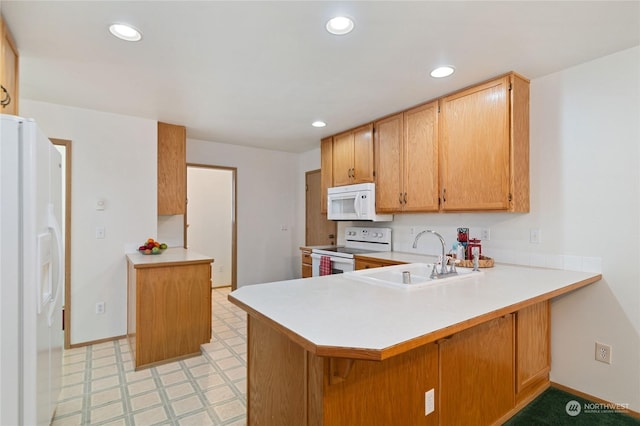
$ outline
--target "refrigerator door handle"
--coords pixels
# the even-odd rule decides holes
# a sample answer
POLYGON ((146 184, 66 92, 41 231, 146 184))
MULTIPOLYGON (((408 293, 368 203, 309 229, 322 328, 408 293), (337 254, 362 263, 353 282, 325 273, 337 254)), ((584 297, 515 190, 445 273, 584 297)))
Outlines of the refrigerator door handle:
POLYGON ((54 213, 54 204, 48 204, 48 228, 52 230, 56 243, 58 268, 57 281, 55 285, 48 312, 48 322, 49 326, 52 326, 54 318, 53 318, 58 300, 61 292, 61 287, 64 282, 63 245, 60 227, 54 213))

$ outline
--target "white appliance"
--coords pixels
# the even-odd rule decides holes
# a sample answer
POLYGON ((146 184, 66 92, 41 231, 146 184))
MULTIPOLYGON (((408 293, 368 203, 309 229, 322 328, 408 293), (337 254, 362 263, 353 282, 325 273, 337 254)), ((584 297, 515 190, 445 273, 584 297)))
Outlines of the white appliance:
POLYGON ((345 245, 341 246, 326 248, 312 248, 312 276, 320 276, 320 265, 322 257, 328 257, 331 265, 331 273, 336 274, 355 271, 355 262, 354 255, 378 252, 390 252, 392 247, 391 242, 391 228, 359 227, 347 227, 344 232, 345 238, 345 245))
POLYGON ((393 221, 393 214, 376 214, 375 199, 376 201, 375 186, 373 182, 328 188, 327 193, 327 219, 333 220, 372 221, 393 221))
POLYGON ((0 425, 49 425, 56 406, 61 384, 63 335, 62 324, 62 303, 64 287, 64 254, 60 223, 62 205, 61 170, 61 155, 32 120, 8 115, 0 115, 0 361, 0 425))

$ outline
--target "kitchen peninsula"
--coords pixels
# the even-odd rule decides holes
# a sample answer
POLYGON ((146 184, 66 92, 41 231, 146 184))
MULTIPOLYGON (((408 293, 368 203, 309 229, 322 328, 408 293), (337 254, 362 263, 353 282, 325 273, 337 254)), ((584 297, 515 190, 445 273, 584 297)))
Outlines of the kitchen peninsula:
POLYGON ((448 283, 444 282, 418 289, 397 289, 361 281, 348 273, 241 287, 229 295, 229 300, 248 312, 248 424, 271 424, 273 418, 283 425, 419 425, 492 424, 506 420, 549 386, 550 354, 550 299, 600 280, 601 274, 498 265, 481 273, 448 283))
POLYGON ((138 253, 126 254, 128 268, 127 272, 128 292, 127 321, 127 334, 135 370, 200 354, 200 345, 211 341, 211 264, 215 259, 181 248, 169 248, 159 255, 145 255, 138 253))

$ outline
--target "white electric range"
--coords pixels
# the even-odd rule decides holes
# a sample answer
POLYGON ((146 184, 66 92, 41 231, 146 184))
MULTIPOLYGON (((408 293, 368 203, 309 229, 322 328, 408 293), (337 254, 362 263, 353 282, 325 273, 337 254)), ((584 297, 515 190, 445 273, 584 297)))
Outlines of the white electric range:
POLYGON ((354 255, 378 252, 387 252, 391 251, 391 238, 392 232, 391 228, 361 227, 347 227, 344 232, 345 240, 344 246, 339 246, 328 248, 313 248, 311 256, 312 258, 312 276, 320 276, 320 263, 323 256, 329 257, 331 264, 331 268, 332 274, 350 272, 355 269, 355 262, 354 255))

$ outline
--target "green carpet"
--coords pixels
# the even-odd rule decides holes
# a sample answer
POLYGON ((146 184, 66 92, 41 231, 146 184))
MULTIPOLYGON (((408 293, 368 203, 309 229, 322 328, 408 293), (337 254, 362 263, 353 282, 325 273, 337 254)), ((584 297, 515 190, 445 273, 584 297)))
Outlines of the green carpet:
POLYGON ((615 412, 615 408, 592 402, 552 387, 544 392, 517 414, 503 425, 507 426, 564 425, 607 426, 622 426, 631 425, 636 426, 640 425, 640 420, 619 412, 615 412))

